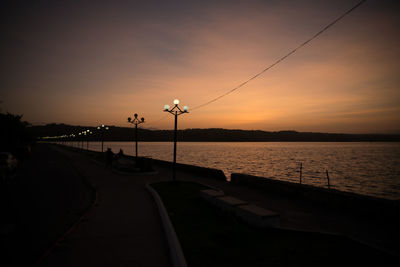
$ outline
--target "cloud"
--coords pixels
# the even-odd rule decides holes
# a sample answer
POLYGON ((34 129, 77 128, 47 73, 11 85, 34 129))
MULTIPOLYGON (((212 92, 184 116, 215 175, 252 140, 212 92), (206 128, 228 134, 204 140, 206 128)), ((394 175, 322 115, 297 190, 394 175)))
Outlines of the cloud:
MULTIPOLYGON (((230 90, 271 64, 326 25, 349 7, 348 1, 337 1, 323 4, 319 1, 293 1, 290 5, 281 1, 239 1, 167 2, 137 2, 133 5, 130 1, 113 3, 101 2, 97 6, 69 4, 31 7, 23 12, 30 18, 7 31, 22 40, 23 44, 13 50, 16 54, 24 55, 23 61, 8 57, 7 64, 14 66, 5 79, 7 86, 1 94, 8 111, 27 114, 26 118, 35 121, 52 120, 74 124, 97 124, 100 119, 109 124, 125 125, 126 117, 136 112, 142 114, 150 124, 155 121, 156 128, 170 127, 170 120, 158 120, 163 117, 162 106, 178 98, 191 108, 204 103, 230 90)), ((387 6, 369 2, 292 56, 244 87, 210 105, 192 112, 182 119, 182 127, 219 127, 259 129, 299 129, 311 131, 328 130, 359 132, 372 131, 378 127, 383 131, 400 131, 394 124, 399 121, 398 109, 400 101, 398 68, 400 60, 399 43, 399 23, 391 1, 387 6)))

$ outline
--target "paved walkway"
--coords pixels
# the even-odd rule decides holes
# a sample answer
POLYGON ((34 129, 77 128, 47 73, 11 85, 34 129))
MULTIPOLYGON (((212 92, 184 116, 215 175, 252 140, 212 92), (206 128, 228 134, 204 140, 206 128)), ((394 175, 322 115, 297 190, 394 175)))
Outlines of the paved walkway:
POLYGON ((93 193, 83 181, 82 177, 70 163, 69 159, 61 154, 53 151, 50 146, 40 145, 34 147, 32 158, 22 160, 16 174, 7 178, 7 184, 2 183, 1 192, 1 198, 0 245, 1 249, 0 266, 30 266, 42 255, 44 250, 53 244, 65 231, 68 227, 80 218, 80 214, 92 204, 93 193))
MULTIPOLYGON (((63 243, 42 262, 42 266, 170 266, 167 247, 156 207, 150 195, 144 188, 145 183, 171 179, 171 169, 155 166, 158 171, 157 175, 124 176, 113 173, 79 153, 57 147, 59 152, 71 159, 72 163, 86 179, 97 188, 99 195, 98 203, 89 214, 86 221, 82 222, 66 239, 63 243)), ((281 217, 281 226, 303 230, 330 232, 348 235, 357 239, 399 253, 396 241, 400 237, 397 228, 398 222, 383 221, 379 218, 372 218, 319 207, 306 202, 288 198, 275 194, 262 193, 248 188, 186 173, 177 172, 178 180, 198 181, 223 189, 225 193, 279 213, 281 217)))
POLYGON ((162 176, 139 176, 131 177, 114 174, 108 169, 95 163, 82 154, 60 148, 56 148, 58 152, 62 153, 71 159, 72 163, 82 174, 98 191, 98 203, 88 214, 85 220, 78 225, 67 237, 64 241, 43 260, 40 266, 121 266, 170 266, 168 251, 157 209, 153 200, 144 187, 144 183, 162 179, 162 176))

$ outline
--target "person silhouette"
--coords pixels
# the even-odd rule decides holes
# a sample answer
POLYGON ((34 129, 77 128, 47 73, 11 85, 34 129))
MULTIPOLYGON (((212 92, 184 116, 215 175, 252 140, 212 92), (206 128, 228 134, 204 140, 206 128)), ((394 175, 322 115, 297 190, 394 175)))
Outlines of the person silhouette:
POLYGON ((114 156, 113 152, 112 152, 111 148, 107 148, 106 153, 105 151, 106 155, 106 167, 112 168, 112 164, 114 156))
POLYGON ((121 158, 124 154, 123 155, 123 151, 124 150, 120 149, 117 155, 118 158, 121 158))

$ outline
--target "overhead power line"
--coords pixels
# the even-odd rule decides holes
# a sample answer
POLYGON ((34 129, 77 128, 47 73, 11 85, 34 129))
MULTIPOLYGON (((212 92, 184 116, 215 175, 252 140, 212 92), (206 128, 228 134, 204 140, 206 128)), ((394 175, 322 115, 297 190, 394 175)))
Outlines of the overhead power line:
POLYGON ((159 118, 160 119, 153 120, 155 121, 150 121, 150 122, 146 124, 146 128, 148 125, 154 125, 159 122, 167 118, 168 116, 169 118, 169 114, 168 114, 164 116, 159 118))
MULTIPOLYGON (((368 0, 362 0, 355 5, 340 16, 338 17, 307 40, 299 45, 288 53, 280 58, 270 65, 261 71, 240 84, 235 87, 234 88, 215 98, 200 105, 190 109, 195 110, 201 108, 214 102, 230 94, 239 89, 251 81, 255 79, 281 62, 309 43, 316 38, 335 24, 357 8, 368 0)), ((149 123, 151 125, 155 124, 165 119, 168 115, 160 118, 154 121, 149 123)))
POLYGON ((355 5, 340 16, 334 20, 310 38, 296 47, 296 48, 292 50, 288 53, 280 58, 270 65, 261 71, 240 84, 235 87, 234 88, 215 98, 211 100, 200 105, 196 106, 190 110, 195 110, 203 107, 217 101, 218 100, 232 93, 258 77, 264 73, 280 63, 300 49, 312 41, 339 21, 345 17, 347 15, 353 11, 365 2, 366 2, 366 0, 362 0, 355 5))

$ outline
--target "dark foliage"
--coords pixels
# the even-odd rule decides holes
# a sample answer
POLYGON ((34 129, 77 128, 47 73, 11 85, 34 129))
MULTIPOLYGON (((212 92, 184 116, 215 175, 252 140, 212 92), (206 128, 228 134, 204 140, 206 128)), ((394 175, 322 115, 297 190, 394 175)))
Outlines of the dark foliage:
POLYGON ((26 147, 32 145, 35 139, 32 134, 28 129, 29 123, 21 121, 23 115, 15 115, 8 113, 6 114, 0 113, 0 151, 5 151, 10 152, 17 155, 21 153, 26 147))

